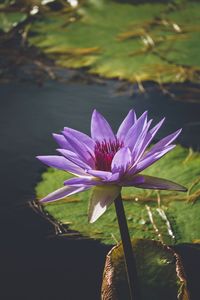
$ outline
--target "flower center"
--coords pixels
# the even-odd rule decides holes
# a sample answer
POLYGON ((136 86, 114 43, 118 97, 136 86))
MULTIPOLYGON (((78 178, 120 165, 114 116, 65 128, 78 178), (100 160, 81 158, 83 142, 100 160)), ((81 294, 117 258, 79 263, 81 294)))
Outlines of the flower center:
POLYGON ((96 143, 94 151, 95 155, 95 166, 97 170, 107 171, 111 171, 111 166, 112 160, 114 156, 119 149, 123 147, 123 142, 121 142, 117 139, 114 141, 108 141, 104 140, 100 142, 98 140, 96 143))

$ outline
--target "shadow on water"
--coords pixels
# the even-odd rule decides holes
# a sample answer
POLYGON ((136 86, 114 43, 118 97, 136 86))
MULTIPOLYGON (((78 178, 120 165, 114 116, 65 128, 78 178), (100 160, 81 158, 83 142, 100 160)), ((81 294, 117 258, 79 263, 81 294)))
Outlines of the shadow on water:
POLYGON ((53 154, 55 146, 51 136, 51 132, 57 132, 65 126, 73 127, 89 134, 91 112, 95 107, 108 118, 115 129, 130 108, 135 108, 138 114, 147 109, 156 122, 163 117, 167 116, 167 121, 160 134, 161 137, 180 127, 183 127, 183 133, 179 140, 181 144, 199 149, 200 116, 200 105, 196 103, 183 103, 174 101, 170 97, 155 89, 150 93, 129 95, 117 95, 117 81, 107 81, 103 84, 87 84, 70 80, 67 84, 48 80, 41 87, 30 81, 24 82, 11 82, 0 85, 1 99, 0 135, 1 139, 0 151, 1 205, 1 259, 2 287, 0 291, 1 299, 27 299, 57 299, 61 300, 68 299, 72 300, 81 299, 93 300, 99 299, 101 279, 105 256, 110 247, 103 246, 97 242, 89 240, 73 240, 61 238, 54 235, 54 228, 48 221, 35 213, 27 204, 29 200, 34 200, 34 188, 44 168, 41 163, 36 160, 35 156, 41 154, 53 154))

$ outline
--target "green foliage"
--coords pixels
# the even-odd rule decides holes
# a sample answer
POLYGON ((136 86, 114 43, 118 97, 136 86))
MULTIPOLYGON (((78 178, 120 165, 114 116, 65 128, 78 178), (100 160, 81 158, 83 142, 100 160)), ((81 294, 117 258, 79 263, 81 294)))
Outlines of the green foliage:
POLYGON ((41 49, 52 58, 61 66, 77 68, 82 67, 87 67, 90 73, 97 74, 110 78, 116 77, 139 83, 146 80, 153 80, 160 83, 175 82, 182 82, 188 80, 199 82, 198 72, 200 68, 200 59, 198 54, 200 50, 199 41, 200 24, 199 23, 199 15, 200 5, 196 2, 184 1, 177 5, 156 3, 146 3, 138 5, 124 4, 111 1, 104 1, 86 1, 77 9, 73 11, 53 12, 46 15, 41 19, 34 23, 31 29, 32 35, 29 36, 29 41, 41 49))
MULTIPOLYGON (((198 201, 200 197, 200 154, 178 146, 175 149, 159 161, 147 169, 144 173, 149 175, 161 177, 173 180, 189 188, 188 194, 183 193, 164 191, 159 192, 134 188, 123 188, 122 194, 124 202, 130 233, 134 238, 144 238, 162 240, 166 243, 173 244, 183 242, 193 242, 200 239, 200 221, 199 217, 200 209, 200 202, 198 201), (154 232, 157 227, 159 235, 154 232), (158 207, 159 201, 161 205, 158 207), (151 220, 152 216, 153 222, 151 220)), ((103 243, 112 244, 120 240, 118 227, 115 212, 113 204, 98 221, 92 224, 88 224, 87 215, 88 202, 90 195, 90 190, 61 200, 44 205, 44 209, 57 220, 64 224, 68 224, 69 228, 73 230, 78 231, 83 235, 96 239, 100 239, 103 243)), ((45 196, 49 193, 63 186, 63 181, 71 176, 65 172, 49 168, 42 176, 42 181, 37 185, 36 190, 37 198, 39 199, 45 196)))
MULTIPOLYGON (((189 300, 185 284, 185 280, 179 276, 182 269, 180 261, 176 260, 173 251, 157 242, 148 240, 133 240, 132 244, 136 258, 141 295, 141 300, 177 300, 175 299, 184 300, 189 300)), ((122 245, 118 245, 111 250, 107 256, 104 272, 102 292, 103 292, 102 300, 124 300, 129 299, 129 294, 124 264, 124 257, 122 247, 122 245), (109 294, 109 299, 105 296, 109 294)))
POLYGON ((8 32, 14 27, 18 25, 18 23, 23 22, 27 17, 28 16, 24 13, 20 12, 0 12, 0 30, 6 33, 8 32))

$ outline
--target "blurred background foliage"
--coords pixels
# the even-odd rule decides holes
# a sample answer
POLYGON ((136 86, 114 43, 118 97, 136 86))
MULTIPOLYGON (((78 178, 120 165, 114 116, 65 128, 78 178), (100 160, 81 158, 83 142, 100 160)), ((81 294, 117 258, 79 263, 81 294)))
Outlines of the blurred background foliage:
POLYGON ((19 24, 24 22, 23 34, 26 38, 28 44, 36 47, 57 65, 62 67, 79 68, 84 68, 90 73, 109 78, 125 79, 131 82, 137 82, 140 86, 143 81, 153 81, 160 84, 169 83, 179 83, 188 81, 199 83, 200 60, 199 56, 200 46, 200 24, 199 19, 200 3, 196 1, 151 1, 138 1, 84 0, 80 1, 74 0, 51 0, 13 1, 1 1, 0 8, 0 30, 7 33, 19 24))

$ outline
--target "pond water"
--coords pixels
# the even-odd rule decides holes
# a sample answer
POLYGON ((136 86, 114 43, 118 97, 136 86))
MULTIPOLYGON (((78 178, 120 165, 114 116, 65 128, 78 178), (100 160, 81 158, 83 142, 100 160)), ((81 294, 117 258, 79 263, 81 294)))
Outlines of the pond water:
POLYGON ((160 134, 161 137, 182 126, 184 131, 179 140, 181 144, 199 149, 200 143, 199 139, 200 127, 200 104, 182 102, 171 99, 169 95, 165 95, 157 89, 152 89, 150 93, 138 94, 135 87, 135 93, 130 95, 117 93, 118 82, 113 80, 102 82, 102 84, 92 83, 76 82, 69 80, 65 83, 48 80, 41 87, 31 81, 14 81, 0 85, 1 100, 0 121, 0 130, 1 142, 0 146, 1 210, 1 224, 0 228, 1 234, 1 272, 3 276, 3 282, 0 294, 2 295, 1 299, 38 299, 68 299, 72 300, 81 299, 93 300, 99 298, 101 279, 106 254, 110 248, 94 241, 82 239, 75 240, 62 238, 55 235, 54 227, 44 218, 31 209, 27 202, 34 200, 34 188, 44 169, 43 165, 35 159, 35 155, 46 154, 52 154, 55 150, 55 144, 51 136, 51 132, 57 132, 67 126, 89 133, 91 112, 95 108, 107 117, 115 129, 129 110, 133 108, 140 114, 145 110, 149 110, 149 114, 157 121, 163 117, 167 116, 167 121, 160 134))

